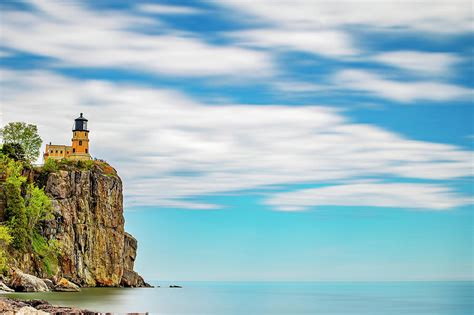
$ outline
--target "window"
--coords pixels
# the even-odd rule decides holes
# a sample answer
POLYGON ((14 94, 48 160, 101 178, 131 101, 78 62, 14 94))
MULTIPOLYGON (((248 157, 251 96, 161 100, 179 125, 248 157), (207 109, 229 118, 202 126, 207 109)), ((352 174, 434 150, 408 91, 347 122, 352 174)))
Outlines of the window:
POLYGON ((60 153, 61 154, 64 152, 61 150, 60 153))
POLYGON ((58 150, 57 149, 55 153, 58 154, 58 150))
POLYGON ((82 140, 79 141, 79 146, 82 146, 82 140))
POLYGON ((87 133, 85 132, 84 131, 84 136, 87 137, 87 133))
POLYGON ((51 148, 50 153, 53 153, 53 150, 51 148))
POLYGON ((75 153, 75 148, 73 148, 73 153, 75 153))
POLYGON ((88 153, 88 149, 85 149, 85 153, 88 153))

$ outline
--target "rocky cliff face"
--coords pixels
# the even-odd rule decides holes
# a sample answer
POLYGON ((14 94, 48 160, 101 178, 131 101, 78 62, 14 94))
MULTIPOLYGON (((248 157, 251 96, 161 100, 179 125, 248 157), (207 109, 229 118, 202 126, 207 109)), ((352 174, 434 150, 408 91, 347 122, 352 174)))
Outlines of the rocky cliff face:
POLYGON ((133 236, 128 233, 125 233, 124 242, 123 267, 123 273, 121 281, 121 285, 127 287, 139 287, 146 286, 146 284, 141 276, 133 270, 134 268, 134 264, 136 256, 137 248, 137 240, 133 236))
MULTIPOLYGON (((55 213, 55 220, 44 222, 41 233, 48 239, 55 239, 59 241, 61 252, 59 256, 58 267, 54 276, 63 277, 83 286, 144 286, 145 282, 133 269, 137 246, 137 241, 130 235, 124 231, 122 184, 121 180, 110 166, 96 163, 88 170, 72 169, 58 171, 50 173, 37 173, 33 175, 36 181, 41 181, 46 193, 52 201, 55 213)), ((25 254, 18 261, 18 267, 25 271, 42 277, 46 277, 38 267, 32 255, 25 254)))

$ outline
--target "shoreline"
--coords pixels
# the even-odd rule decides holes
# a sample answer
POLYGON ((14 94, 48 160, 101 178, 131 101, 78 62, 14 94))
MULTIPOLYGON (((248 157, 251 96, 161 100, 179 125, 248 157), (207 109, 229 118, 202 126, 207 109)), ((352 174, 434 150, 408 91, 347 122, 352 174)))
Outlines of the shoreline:
POLYGON ((293 282, 287 285, 279 283, 229 283, 211 282, 195 284, 183 283, 184 289, 173 289, 162 285, 162 289, 96 288, 84 288, 83 292, 71 293, 56 292, 6 293, 3 297, 16 299, 45 300, 53 305, 79 308, 84 313, 89 310, 94 314, 123 314, 140 313, 177 315, 182 314, 230 315, 235 314, 325 314, 329 313, 346 314, 381 314, 397 312, 409 315, 416 315, 422 313, 435 315, 450 314, 468 314, 474 304, 469 297, 474 284, 465 281, 453 282, 420 282, 360 283, 321 283, 293 282))
POLYGON ((44 300, 32 299, 34 300, 23 300, 15 298, 0 297, 0 313, 9 315, 10 314, 15 314, 19 313, 28 314, 32 314, 32 313, 41 315, 44 314, 62 314, 66 313, 83 314, 99 314, 98 312, 72 307, 60 306, 56 306, 44 300))

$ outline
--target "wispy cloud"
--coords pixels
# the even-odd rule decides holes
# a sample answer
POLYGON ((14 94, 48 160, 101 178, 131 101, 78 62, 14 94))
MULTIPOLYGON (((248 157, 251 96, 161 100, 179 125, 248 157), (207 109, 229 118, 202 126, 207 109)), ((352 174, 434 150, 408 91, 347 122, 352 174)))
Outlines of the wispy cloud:
POLYGON ((281 91, 286 92, 301 93, 305 93, 316 92, 330 89, 331 88, 327 85, 320 84, 314 83, 310 83, 302 81, 275 81, 272 86, 281 91))
POLYGON ((468 32, 472 31, 472 19, 471 2, 462 0, 448 1, 392 1, 366 2, 346 0, 338 1, 319 1, 305 0, 283 1, 251 0, 229 0, 224 2, 220 1, 213 1, 220 5, 235 8, 269 23, 290 29, 299 30, 305 29, 309 30, 336 29, 352 26, 363 26, 369 28, 406 31, 406 30, 438 33, 447 33, 468 32))
MULTIPOLYGON (((193 201, 205 195, 234 192, 249 189, 301 183, 327 183, 382 176, 431 180, 449 180, 472 175, 472 153, 456 146, 412 140, 376 126, 352 123, 342 112, 323 106, 306 106, 300 107, 281 105, 266 106, 235 104, 210 106, 195 101, 173 90, 147 88, 95 80, 76 80, 46 72, 3 71, 0 76, 3 91, 0 96, 3 106, 4 122, 20 120, 38 124, 44 140, 67 144, 69 138, 70 122, 78 112, 84 112, 90 121, 92 154, 107 160, 116 166, 124 180, 126 201, 130 205, 172 205, 193 208, 213 208, 217 205, 193 201)), ((399 189, 400 204, 404 204, 406 193, 399 189)), ((421 193, 434 194, 431 190, 417 190, 421 193)), ((392 199, 398 198, 394 191, 392 199)))
MULTIPOLYGON (((330 77, 335 79, 331 82, 316 82, 320 86, 326 85, 328 91, 355 90, 370 96, 377 96, 399 102, 414 102, 420 100, 437 102, 451 100, 467 99, 472 96, 471 89, 446 82, 455 72, 454 65, 463 60, 454 53, 449 53, 409 50, 400 50, 379 52, 367 44, 367 35, 372 32, 403 35, 418 36, 428 39, 434 34, 444 33, 444 37, 437 37, 438 42, 447 39, 452 35, 466 34, 472 31, 472 13, 470 1, 426 1, 418 2, 394 1, 372 2, 336 1, 311 1, 307 0, 285 1, 249 1, 232 0, 224 2, 214 2, 224 8, 232 8, 257 19, 260 23, 248 22, 249 26, 244 30, 231 32, 227 35, 244 48, 264 48, 272 54, 298 52, 303 52, 332 59, 340 64, 332 69, 340 72, 330 77), (354 66, 366 67, 368 63, 381 63, 408 72, 409 78, 416 78, 420 81, 397 81, 385 75, 394 73, 394 69, 386 69, 384 76, 361 70, 339 70, 347 67, 344 62, 350 62, 354 66)), ((278 83, 274 84, 279 90, 294 93, 311 91, 313 82, 304 84, 295 80, 286 87, 278 83), (298 86, 302 86, 305 91, 298 91, 298 86)))
POLYGON ((51 58, 55 66, 103 68, 114 68, 178 76, 265 76, 272 72, 273 66, 270 58, 267 53, 231 46, 210 44, 192 34, 169 30, 155 19, 129 14, 110 11, 98 12, 86 8, 75 2, 41 1, 33 1, 36 11, 26 11, 5 10, 2 14, 2 30, 0 37, 3 45, 11 49, 51 58), (155 30, 157 34, 144 33, 136 30, 145 26, 149 30, 155 30))
MULTIPOLYGON (((330 57, 346 57, 353 56, 363 51, 363 45, 357 42, 355 36, 351 34, 350 29, 354 27, 363 27, 365 31, 404 31, 453 34, 451 33, 466 33, 472 31, 472 12, 468 9, 472 6, 469 1, 431 1, 411 2, 403 1, 361 2, 347 0, 343 1, 322 1, 300 0, 291 1, 239 0, 230 0, 225 2, 213 1, 218 5, 228 8, 236 9, 240 12, 251 15, 265 26, 232 33, 229 35, 240 40, 242 44, 267 47, 285 48, 290 50, 307 52, 330 57)), ((412 63, 401 62, 397 55, 380 57, 382 61, 394 63, 400 66, 414 67, 412 63)), ((406 56, 402 57, 420 57, 415 55, 406 56)), ((437 58, 441 56, 433 56, 429 59, 437 58)), ((421 64, 429 62, 425 60, 421 64)))
POLYGON ((185 15, 200 14, 204 11, 191 7, 183 6, 169 5, 150 3, 145 3, 137 6, 137 9, 142 12, 153 14, 178 15, 185 15))
POLYGON ((450 53, 438 53, 415 51, 394 51, 380 54, 372 58, 376 61, 390 65, 399 68, 415 72, 424 75, 446 75, 452 72, 452 67, 462 59, 450 53))
POLYGON ((342 57, 355 55, 359 52, 354 46, 350 37, 345 32, 333 30, 328 31, 314 30, 313 31, 280 29, 277 28, 273 29, 260 29, 234 32, 229 34, 234 40, 238 40, 241 45, 261 47, 281 48, 285 49, 312 53, 324 56, 335 57, 342 57))
POLYGON ((402 81, 387 79, 375 73, 363 70, 342 70, 333 77, 333 84, 341 88, 369 93, 376 96, 401 102, 410 102, 418 100, 439 101, 443 101, 465 99, 470 99, 473 95, 473 90, 452 84, 427 81, 402 81))
POLYGON ((343 89, 352 90, 401 102, 411 102, 419 100, 434 101, 465 99, 472 96, 471 89, 426 78, 433 75, 446 75, 459 58, 449 53, 433 53, 418 51, 397 51, 380 53, 367 51, 346 26, 360 25, 382 29, 431 30, 433 20, 439 25, 446 25, 445 32, 462 32, 468 28, 468 15, 465 9, 465 3, 437 2, 433 4, 409 4, 402 2, 378 4, 371 3, 370 9, 364 10, 366 4, 354 3, 350 1, 334 4, 328 2, 298 1, 257 2, 237 1, 219 2, 216 6, 235 10, 262 18, 260 25, 226 33, 226 43, 212 43, 199 34, 170 28, 157 17, 135 13, 139 11, 160 14, 194 14, 202 11, 193 7, 150 3, 138 4, 135 11, 94 10, 81 3, 72 1, 64 2, 35 0, 30 3, 36 9, 31 11, 3 10, 2 15, 0 39, 6 49, 47 57, 49 69, 65 67, 116 69, 170 76, 216 78, 220 82, 234 82, 237 77, 242 83, 251 78, 263 81, 281 91, 295 94, 311 92, 319 89, 329 93, 343 89), (292 67, 278 60, 279 51, 298 51, 333 58, 335 62, 349 60, 353 63, 373 61, 424 75, 423 81, 411 82, 399 81, 367 71, 345 70, 335 74, 330 73, 341 69, 341 64, 326 70, 332 81, 324 79, 314 82, 305 81, 296 75, 282 79, 280 75, 292 67), (411 5, 424 9, 416 11, 411 5))
MULTIPOLYGON (((446 209, 467 203, 465 199, 450 190, 450 180, 472 175, 472 153, 456 146, 412 140, 377 126, 352 123, 343 112, 317 104, 304 106, 235 104, 227 102, 211 106, 198 102, 175 90, 156 88, 98 80, 74 79, 45 71, 16 71, 3 69, 0 73, 2 115, 3 121, 22 120, 38 124, 45 140, 60 143, 67 142, 70 120, 81 110, 89 115, 92 131, 92 154, 105 158, 117 166, 123 176, 128 205, 154 205, 198 209, 214 209, 220 205, 199 201, 202 196, 259 188, 306 183, 322 183, 335 186, 284 193, 268 191, 268 202, 279 209, 296 210, 319 205, 356 205, 446 209), (397 177, 401 183, 384 182, 347 184, 348 180, 397 177), (408 177, 425 180, 427 184, 402 183, 408 177), (408 190, 421 194, 416 201, 408 190), (55 113, 54 117, 42 113, 55 113)), ((2 15, 1 44, 13 53, 17 51, 48 57, 50 69, 78 67, 131 70, 163 75, 212 78, 217 83, 238 78, 258 78, 282 93, 294 94, 354 92, 410 104, 420 100, 439 102, 471 99, 473 90, 438 80, 448 75, 460 58, 453 53, 438 53, 408 50, 376 52, 360 44, 352 31, 354 26, 377 30, 429 32, 442 28, 445 33, 464 33, 470 28, 470 14, 462 2, 411 3, 399 2, 374 3, 295 1, 229 1, 216 3, 216 8, 231 8, 259 19, 245 28, 219 34, 226 41, 213 44, 198 33, 175 30, 159 19, 160 15, 191 15, 204 13, 194 7, 148 3, 138 5, 131 11, 95 10, 80 3, 33 0, 33 11, 5 10, 2 15), (314 81, 304 77, 282 75, 289 67, 277 59, 281 52, 303 52, 332 59, 336 66, 327 68, 325 77, 314 81), (361 63, 381 63, 405 71, 379 73, 362 69, 361 63), (415 81, 400 77, 399 72, 408 73, 415 81), (353 69, 344 69, 344 62, 350 62, 353 69)))
POLYGON ((466 205, 471 204, 473 200, 457 193, 448 187, 436 184, 392 183, 373 182, 375 183, 356 183, 308 189, 279 193, 264 202, 282 211, 301 211, 306 210, 312 207, 325 206, 356 206, 415 209, 444 210, 466 205))

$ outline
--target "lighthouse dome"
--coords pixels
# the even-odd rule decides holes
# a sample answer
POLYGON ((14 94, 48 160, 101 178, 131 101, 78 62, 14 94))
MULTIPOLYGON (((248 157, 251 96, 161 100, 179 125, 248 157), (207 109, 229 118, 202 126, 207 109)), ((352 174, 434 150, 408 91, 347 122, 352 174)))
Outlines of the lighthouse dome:
POLYGON ((80 117, 77 118, 76 117, 74 126, 73 131, 88 131, 87 128, 87 124, 88 120, 83 116, 83 113, 80 113, 80 117))

